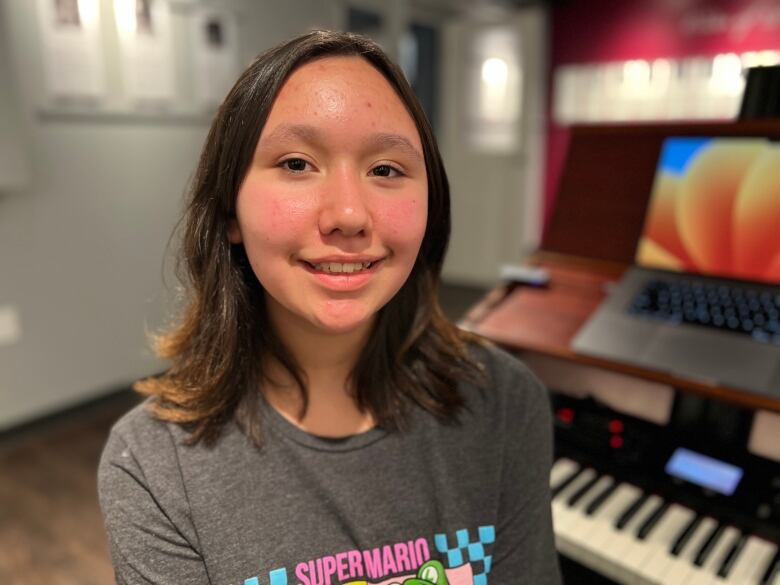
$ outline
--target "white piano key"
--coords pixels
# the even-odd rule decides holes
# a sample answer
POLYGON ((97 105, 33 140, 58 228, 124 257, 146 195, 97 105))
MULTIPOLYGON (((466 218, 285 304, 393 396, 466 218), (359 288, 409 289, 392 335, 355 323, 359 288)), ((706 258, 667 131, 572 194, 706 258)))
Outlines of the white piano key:
POLYGON ((621 530, 617 530, 613 525, 608 528, 607 535, 600 545, 602 556, 605 562, 605 575, 616 580, 622 580, 625 576, 623 557, 631 547, 636 539, 634 533, 645 519, 652 506, 653 498, 658 496, 652 496, 646 500, 621 530))
POLYGON ((672 504, 653 530, 649 534, 646 541, 647 554, 635 569, 635 574, 632 582, 639 584, 662 583, 661 577, 674 558, 670 553, 671 547, 684 528, 696 514, 692 510, 678 504, 672 504))
POLYGON ((572 531, 576 530, 578 532, 589 529, 593 519, 585 514, 585 509, 600 493, 615 481, 610 475, 603 475, 599 479, 590 489, 571 509, 576 511, 575 518, 571 527, 572 531), (588 528, 582 528, 586 525, 588 528))
MULTIPOLYGON (((592 531, 593 519, 585 514, 585 510, 591 501, 601 493, 605 489, 615 481, 611 476, 602 476, 578 502, 571 508, 572 514, 570 522, 566 525, 565 532, 565 539, 568 543, 564 546, 570 550, 575 547, 585 554, 590 547, 589 533, 592 531)), ((570 556, 578 554, 570 552, 570 556)))
POLYGON ((727 527, 720 536, 714 547, 710 552, 704 564, 700 567, 695 566, 689 575, 687 584, 691 585, 711 585, 716 582, 717 572, 725 556, 730 549, 735 539, 739 537, 739 531, 733 527, 727 527))
POLYGON ((748 548, 748 545, 753 537, 748 538, 731 567, 729 574, 725 577, 716 576, 714 582, 720 585, 726 584, 731 585, 745 585, 739 580, 744 578, 746 572, 749 571, 751 566, 754 561, 757 550, 752 547, 748 548))
POLYGON ((662 577, 663 583, 686 583, 687 577, 694 567, 693 563, 696 555, 699 549, 713 528, 717 523, 713 518, 705 517, 688 540, 679 555, 672 560, 667 566, 662 577))
POLYGON ((621 484, 599 510, 591 518, 592 523, 588 538, 590 542, 590 550, 592 555, 589 560, 588 566, 603 574, 610 569, 610 562, 604 556, 604 544, 615 532, 614 523, 626 509, 640 494, 641 490, 635 486, 628 484, 621 484))
POLYGON ((635 567, 639 565, 643 559, 646 553, 646 547, 644 541, 639 540, 636 535, 639 528, 656 509, 662 503, 662 499, 658 495, 652 494, 632 519, 632 522, 623 529, 626 539, 626 545, 620 555, 616 559, 616 574, 618 582, 630 583, 631 576, 635 573, 635 567))
POLYGON ((716 580, 716 583, 727 583, 734 573, 734 569, 736 565, 742 562, 743 555, 750 535, 743 532, 735 543, 733 550, 731 551, 731 555, 728 559, 728 565, 722 568, 726 571, 727 575, 716 580))
POLYGON ((587 537, 587 549, 583 549, 576 540, 568 538, 568 532, 556 526, 555 531, 556 545, 561 553, 586 566, 598 572, 602 572, 604 563, 600 556, 602 551, 597 544, 605 537, 607 529, 627 507, 633 499, 639 495, 640 491, 637 487, 627 484, 620 484, 594 515, 589 517, 589 521, 587 537))
POLYGON ((747 577, 754 569, 761 547, 755 545, 758 541, 756 538, 751 536, 747 540, 742 550, 725 578, 717 577, 715 583, 720 585, 724 584, 733 585, 745 585, 747 577))
MULTIPOLYGON (((774 574, 770 576, 767 585, 780 585, 780 560, 774 568, 774 574)), ((776 554, 780 547, 776 547, 775 550, 776 554)), ((766 569, 769 567, 765 567, 765 571, 766 569)))
POLYGON ((774 576, 771 581, 769 585, 780 585, 780 570, 779 570, 777 571, 776 571, 774 576))
MULTIPOLYGON (((740 559, 738 559, 725 581, 730 585, 758 585, 767 564, 776 550, 776 545, 765 540, 755 536, 750 536, 746 543, 740 559)), ((722 580, 715 583, 722 583, 722 580)))
POLYGON ((769 562, 764 568, 764 574, 762 575, 762 579, 766 579, 765 585, 780 585, 780 546, 775 546, 775 554, 769 562))
POLYGON ((550 475, 550 486, 553 486, 565 476, 579 467, 579 464, 572 460, 567 458, 560 458, 553 463, 550 475))
POLYGON ((565 504, 568 497, 577 491, 586 483, 596 476, 597 472, 591 468, 586 468, 564 489, 554 498, 552 504, 553 520, 553 524, 556 531, 566 529, 567 524, 575 518, 575 513, 565 504))
MULTIPOLYGON (((764 541, 768 546, 769 550, 768 554, 763 555, 762 557, 758 562, 758 570, 756 579, 756 583, 760 583, 762 578, 763 579, 767 569, 777 553, 777 545, 771 542, 764 541)), ((780 575, 775 574, 770 580, 770 584, 780 583, 780 575)))

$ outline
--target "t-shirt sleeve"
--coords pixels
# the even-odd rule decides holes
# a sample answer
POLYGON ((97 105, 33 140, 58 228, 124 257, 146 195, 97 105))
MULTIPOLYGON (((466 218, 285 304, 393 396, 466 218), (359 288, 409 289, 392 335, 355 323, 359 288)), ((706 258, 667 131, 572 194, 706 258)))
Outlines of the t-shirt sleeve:
POLYGON ((501 351, 495 374, 504 396, 503 463, 497 525, 497 537, 493 569, 490 576, 491 583, 525 583, 537 585, 558 585, 562 582, 553 534, 549 480, 553 451, 553 428, 547 390, 531 372, 514 357, 501 351))
POLYGON ((98 472, 98 492, 117 584, 122 585, 150 584, 161 585, 204 585, 210 583, 203 560, 197 549, 197 537, 191 523, 187 522, 186 497, 177 478, 178 469, 165 456, 166 445, 157 445, 163 456, 150 457, 151 453, 143 453, 145 447, 123 437, 114 429, 111 434, 102 454, 98 472), (155 477, 155 483, 150 485, 146 477, 155 477))

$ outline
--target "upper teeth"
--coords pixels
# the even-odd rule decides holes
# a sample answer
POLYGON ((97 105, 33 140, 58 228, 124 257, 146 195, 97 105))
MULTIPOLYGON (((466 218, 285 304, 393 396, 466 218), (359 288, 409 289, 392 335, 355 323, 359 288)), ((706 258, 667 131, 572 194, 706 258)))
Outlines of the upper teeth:
POLYGON ((317 270, 333 273, 350 273, 358 271, 371 266, 372 262, 356 263, 342 263, 333 262, 329 263, 324 263, 314 264, 314 268, 317 270))

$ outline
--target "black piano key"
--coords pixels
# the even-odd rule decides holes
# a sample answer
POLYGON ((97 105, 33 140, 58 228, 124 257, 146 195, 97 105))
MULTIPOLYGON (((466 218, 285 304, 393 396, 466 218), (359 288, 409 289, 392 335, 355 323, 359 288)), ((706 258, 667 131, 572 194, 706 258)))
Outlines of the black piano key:
POLYGON ((649 534, 670 507, 670 502, 662 501, 640 526, 636 533, 638 540, 645 540, 649 534))
POLYGON ((730 548, 717 572, 717 577, 726 578, 742 551, 747 541, 747 534, 742 533, 735 541, 731 548, 730 548))
POLYGON ((766 568, 758 585, 771 585, 775 577, 780 574, 780 548, 778 548, 766 568))
POLYGON ((598 475, 594 475, 594 477, 589 480, 572 494, 570 496, 567 501, 567 506, 572 507, 583 497, 592 489, 592 487, 602 478, 598 475))
POLYGON ((673 543, 670 552, 673 556, 678 556, 679 554, 690 539, 692 535, 702 522, 703 516, 697 514, 686 526, 681 532, 677 539, 673 543))
POLYGON ((618 482, 613 480, 604 490, 591 501, 585 509, 586 515, 590 516, 594 515, 597 511, 617 489, 618 485, 618 482))
POLYGON ((580 467, 575 470, 571 472, 567 475, 554 486, 551 487, 551 494, 553 499, 564 489, 574 481, 584 469, 583 467, 580 467))
POLYGON ((694 565, 701 567, 704 563, 726 528, 724 524, 717 524, 711 531, 700 547, 694 559, 694 565))
POLYGON ((645 503, 650 496, 650 493, 643 492, 626 509, 617 519, 614 525, 617 530, 622 530, 631 519, 645 503))

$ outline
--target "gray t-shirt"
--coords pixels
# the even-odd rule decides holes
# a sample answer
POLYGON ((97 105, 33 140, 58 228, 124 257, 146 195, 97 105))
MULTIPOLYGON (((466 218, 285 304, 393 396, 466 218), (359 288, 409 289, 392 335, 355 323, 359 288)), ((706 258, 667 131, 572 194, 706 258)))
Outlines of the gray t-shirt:
POLYGON ((214 447, 181 445, 187 433, 177 425, 154 420, 140 404, 115 424, 103 452, 98 474, 100 499, 118 584, 320 585, 341 584, 558 585, 560 578, 552 531, 549 484, 552 449, 551 415, 545 389, 517 359, 493 347, 473 349, 487 368, 489 382, 484 390, 463 382, 460 387, 468 406, 457 425, 444 425, 420 408, 410 412, 408 430, 392 434, 377 428, 345 439, 328 439, 306 434, 263 401, 264 446, 258 451, 233 423, 214 447))

